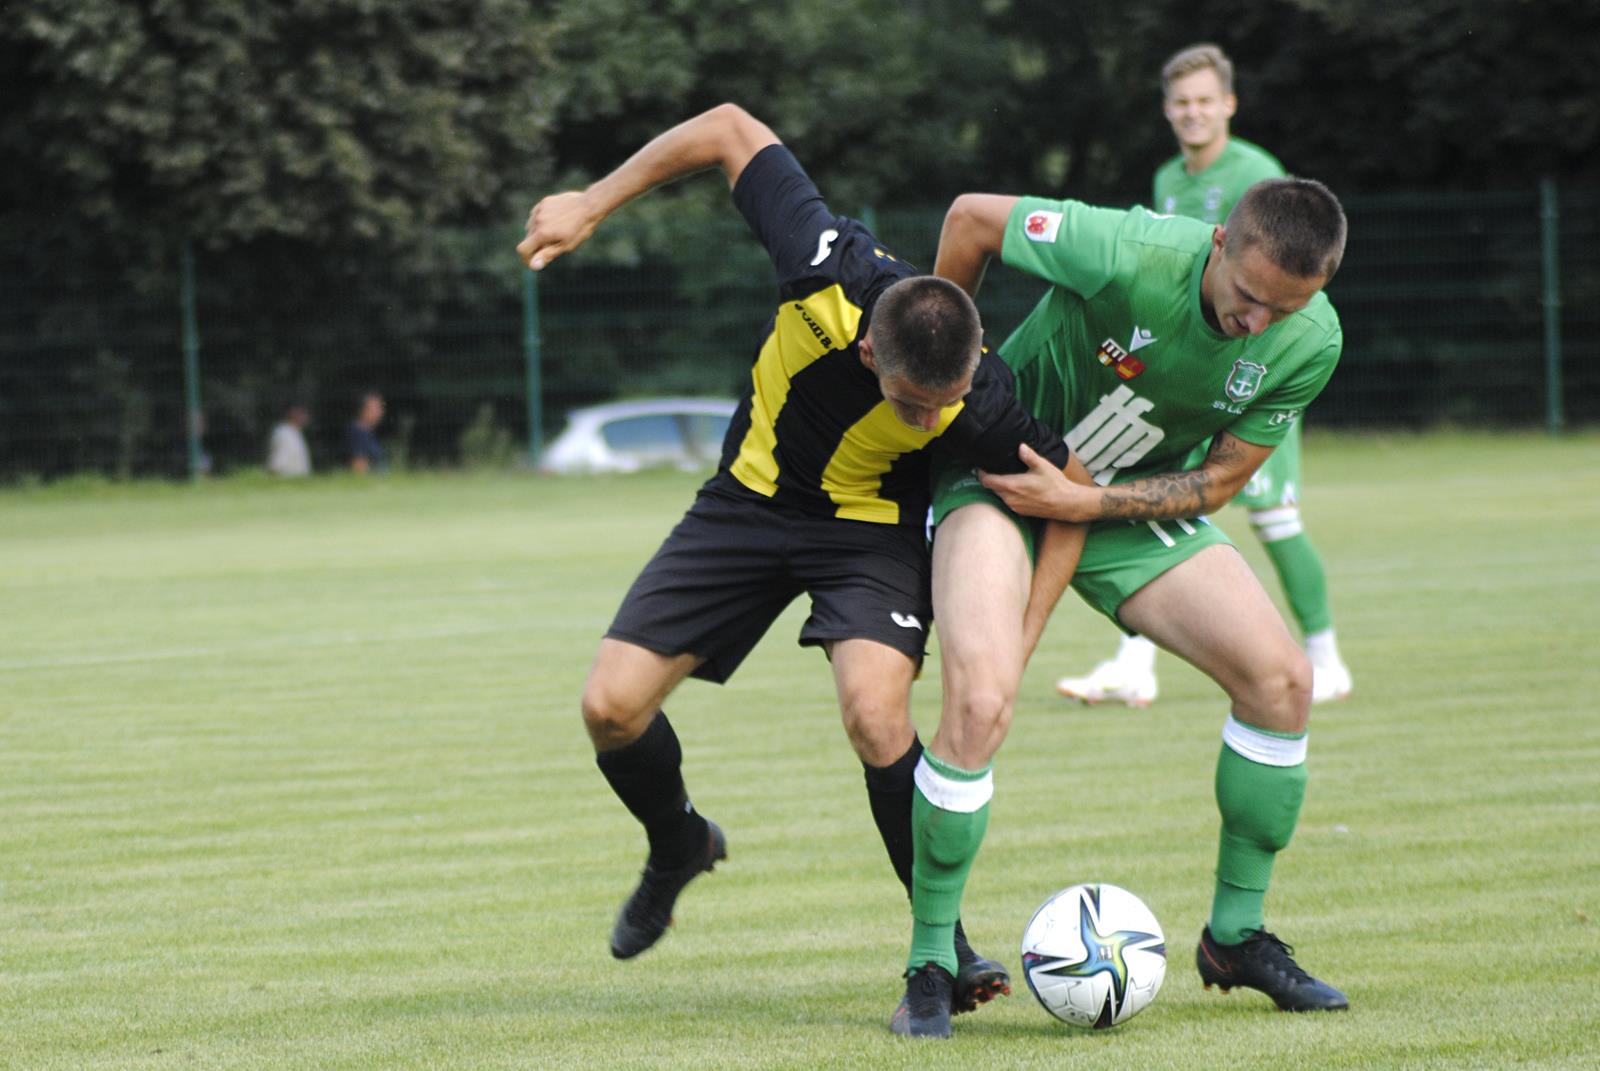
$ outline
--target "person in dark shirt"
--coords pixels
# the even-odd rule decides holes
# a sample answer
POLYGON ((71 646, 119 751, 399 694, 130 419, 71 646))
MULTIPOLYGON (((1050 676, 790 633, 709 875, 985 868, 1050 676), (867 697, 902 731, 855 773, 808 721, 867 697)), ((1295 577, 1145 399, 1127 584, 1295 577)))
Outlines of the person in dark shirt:
MULTIPOLYGON (((832 666, 847 735, 864 765, 870 807, 897 875, 910 893, 913 774, 923 750, 909 718, 910 688, 922 662, 933 609, 925 525, 930 503, 930 456, 935 446, 990 471, 1019 472, 1018 447, 1024 442, 1081 482, 1090 480, 1060 438, 1018 405, 1010 370, 983 345, 977 310, 963 290, 898 260, 861 222, 831 213, 804 169, 770 129, 737 106, 724 104, 670 129, 589 188, 547 196, 532 209, 518 255, 535 272, 581 245, 610 213, 657 185, 716 166, 729 182, 734 203, 771 257, 779 279, 779 302, 761 339, 748 386, 727 433, 718 470, 629 591, 601 644, 583 692, 582 712, 602 773, 647 834, 650 852, 641 882, 623 906, 610 937, 613 955, 627 959, 651 947, 664 933, 681 889, 727 855, 723 830, 696 812, 683 785, 679 742, 660 704, 686 676, 724 683, 780 613, 802 593, 812 601, 799 643, 823 648, 832 666)), ((957 928, 959 967, 951 1008, 963 1012, 1010 990, 1004 967, 975 953, 957 928)))
POLYGON ((351 472, 359 474, 385 470, 387 466, 386 452, 377 437, 375 430, 385 414, 385 404, 382 396, 375 392, 367 392, 362 395, 356 417, 347 429, 347 453, 351 472))

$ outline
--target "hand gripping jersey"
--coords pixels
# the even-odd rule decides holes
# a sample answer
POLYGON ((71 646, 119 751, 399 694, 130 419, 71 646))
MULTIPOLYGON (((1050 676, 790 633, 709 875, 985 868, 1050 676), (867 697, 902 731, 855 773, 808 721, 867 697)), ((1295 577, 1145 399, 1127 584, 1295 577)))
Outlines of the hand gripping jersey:
POLYGON ((748 162, 733 190, 734 201, 771 257, 778 274, 780 302, 756 357, 749 386, 726 435, 718 473, 707 487, 814 515, 886 524, 923 525, 929 505, 929 454, 935 440, 951 454, 990 471, 1021 472, 1016 449, 1023 441, 1061 467, 1070 456, 1058 432, 1031 418, 1016 401, 1013 376, 997 355, 985 350, 968 396, 943 410, 935 430, 923 431, 903 425, 883 398, 875 375, 860 362, 858 341, 867 330, 876 300, 892 283, 919 272, 884 249, 860 222, 830 212, 810 179, 786 147, 772 144, 748 162))
POLYGON ((1250 186, 1265 179, 1284 177, 1285 171, 1277 159, 1260 147, 1236 137, 1230 137, 1223 151, 1210 167, 1192 175, 1187 172, 1181 154, 1170 159, 1157 170, 1153 184, 1153 204, 1159 213, 1188 216, 1212 224, 1224 223, 1228 214, 1250 186))
POLYGON ((1276 446, 1331 376, 1343 345, 1338 316, 1320 291, 1305 308, 1252 338, 1230 339, 1207 325, 1201 310, 1200 283, 1211 247, 1212 226, 1191 219, 1156 215, 1142 208, 1126 211, 1096 208, 1078 202, 1023 198, 1014 208, 1007 223, 1002 255, 1006 264, 1054 283, 1002 348, 1002 356, 1017 375, 1020 397, 1031 412, 1062 432, 1098 483, 1109 484, 1183 468, 1187 452, 1224 429, 1249 443, 1276 446))

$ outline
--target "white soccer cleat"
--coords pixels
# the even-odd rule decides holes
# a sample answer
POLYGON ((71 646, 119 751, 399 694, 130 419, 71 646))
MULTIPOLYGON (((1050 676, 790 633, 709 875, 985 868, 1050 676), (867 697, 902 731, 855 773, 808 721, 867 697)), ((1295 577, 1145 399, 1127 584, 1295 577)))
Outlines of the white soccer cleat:
POLYGON ((1061 678, 1056 685, 1058 692, 1067 698, 1091 705, 1108 702, 1141 708, 1149 706, 1158 696, 1157 676, 1152 669, 1129 667, 1113 660, 1100 663, 1089 675, 1079 678, 1061 678))
POLYGON ((1335 660, 1324 664, 1313 663, 1313 675, 1312 704, 1340 701, 1347 698, 1352 690, 1352 677, 1349 670, 1342 661, 1335 660))

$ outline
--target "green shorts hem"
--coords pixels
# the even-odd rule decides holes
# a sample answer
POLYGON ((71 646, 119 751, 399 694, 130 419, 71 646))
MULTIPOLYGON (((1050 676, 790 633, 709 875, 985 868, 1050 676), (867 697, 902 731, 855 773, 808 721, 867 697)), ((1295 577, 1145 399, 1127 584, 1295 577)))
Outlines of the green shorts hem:
MULTIPOLYGON (((1204 517, 1159 521, 1106 521, 1097 523, 1090 531, 1072 587, 1089 606, 1122 627, 1117 615, 1122 603, 1153 580, 1212 545, 1233 545, 1229 537, 1204 517)), ((995 493, 983 487, 972 470, 948 465, 936 475, 933 502, 933 519, 936 526, 957 509, 982 502, 1000 510, 1017 526, 1032 561, 1040 521, 1014 514, 995 493)))

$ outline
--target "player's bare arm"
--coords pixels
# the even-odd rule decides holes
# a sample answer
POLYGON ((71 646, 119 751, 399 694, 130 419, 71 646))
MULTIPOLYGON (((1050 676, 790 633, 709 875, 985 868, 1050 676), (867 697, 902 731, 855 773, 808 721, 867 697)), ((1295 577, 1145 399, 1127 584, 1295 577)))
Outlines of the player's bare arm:
POLYGON ((1018 452, 1029 471, 1014 475, 998 475, 980 472, 982 484, 999 495, 1014 512, 1064 521, 1094 521, 1106 519, 1165 520, 1208 514, 1221 508, 1237 494, 1271 453, 1272 447, 1248 443, 1225 431, 1217 434, 1203 464, 1194 470, 1156 475, 1110 487, 1086 486, 1072 482, 1064 474, 1024 445, 1018 452))
POLYGON ((954 201, 948 210, 942 228, 933 273, 951 280, 975 297, 982 281, 989 259, 1000 255, 1009 214, 1019 198, 992 194, 963 194, 954 201))
POLYGON ((603 220, 620 207, 657 186, 712 167, 721 167, 731 188, 751 158, 762 149, 779 141, 773 131, 736 104, 722 104, 657 136, 616 169, 583 191, 567 191, 542 198, 529 213, 525 237, 516 249, 523 264, 536 272, 584 243, 603 220))
MULTIPOLYGON (((1049 521, 1041 534, 1023 619, 1024 661, 1030 658, 1038 643, 1051 613, 1070 583, 1082 554, 1088 529, 1088 525, 1049 521)), ((1082 485, 1092 485, 1092 478, 1077 456, 1073 455, 1063 471, 1069 481, 1082 485)))
POLYGON ((1050 616, 1072 579, 1082 554, 1088 529, 1087 525, 1051 521, 1046 524, 1039 538, 1039 545, 1023 621, 1024 662, 1030 659, 1040 640, 1050 616))

